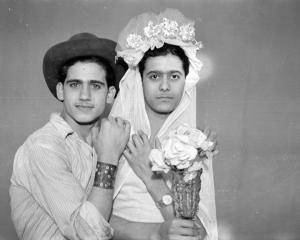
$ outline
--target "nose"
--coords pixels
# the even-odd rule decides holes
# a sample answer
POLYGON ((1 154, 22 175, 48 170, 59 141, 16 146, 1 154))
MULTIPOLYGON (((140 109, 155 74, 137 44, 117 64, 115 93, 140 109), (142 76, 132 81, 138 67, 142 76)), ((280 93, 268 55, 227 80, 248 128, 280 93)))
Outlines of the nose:
POLYGON ((168 91, 170 88, 169 80, 168 80, 167 76, 163 76, 163 77, 160 83, 160 90, 163 91, 168 91))
POLYGON ((83 100, 90 100, 91 98, 91 93, 90 88, 87 84, 83 84, 81 89, 80 92, 80 99, 83 100))

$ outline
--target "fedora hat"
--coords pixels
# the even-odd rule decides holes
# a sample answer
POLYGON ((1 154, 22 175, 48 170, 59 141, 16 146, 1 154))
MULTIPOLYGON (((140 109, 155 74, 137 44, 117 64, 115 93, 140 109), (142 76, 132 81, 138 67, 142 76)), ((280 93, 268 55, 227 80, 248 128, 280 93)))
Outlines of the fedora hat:
POLYGON ((63 65, 68 61, 75 58, 79 57, 92 56, 99 57, 106 60, 111 66, 115 74, 116 82, 117 84, 125 72, 126 68, 125 64, 115 63, 116 51, 115 53, 116 42, 108 39, 103 38, 99 38, 95 35, 90 33, 79 33, 74 35, 66 41, 57 44, 50 48, 46 53, 43 60, 43 72, 45 80, 49 89, 53 95, 57 98, 56 91, 56 86, 59 81, 60 76, 60 70, 63 65))

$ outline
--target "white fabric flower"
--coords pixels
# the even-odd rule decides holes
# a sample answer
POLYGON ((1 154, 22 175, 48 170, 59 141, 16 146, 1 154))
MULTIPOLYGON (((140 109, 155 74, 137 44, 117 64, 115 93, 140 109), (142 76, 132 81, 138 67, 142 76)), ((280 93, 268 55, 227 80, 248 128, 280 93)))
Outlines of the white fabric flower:
POLYGON ((183 41, 191 41, 195 39, 195 29, 193 25, 189 23, 190 24, 182 25, 180 28, 179 34, 181 37, 183 41))
POLYGON ((129 34, 126 40, 127 40, 127 47, 131 48, 136 49, 142 46, 144 43, 141 35, 135 34, 129 34))
POLYGON ((149 158, 152 164, 152 171, 164 171, 166 173, 168 172, 170 168, 169 166, 165 164, 165 158, 164 158, 162 150, 158 149, 152 149, 150 153, 149 158))
POLYGON ((160 38, 156 37, 157 38, 152 38, 148 40, 148 43, 150 47, 148 47, 152 50, 155 48, 160 48, 162 47, 164 43, 160 38))
POLYGON ((176 36, 178 32, 178 23, 175 21, 171 21, 166 18, 163 18, 163 22, 161 23, 162 29, 162 33, 165 38, 176 38, 176 36))
POLYGON ((130 55, 124 55, 124 61, 130 65, 134 65, 136 61, 136 58, 134 56, 130 55))
POLYGON ((191 163, 189 162, 194 159, 196 159, 195 158, 197 154, 197 149, 192 146, 188 143, 188 137, 184 135, 172 135, 174 136, 168 138, 162 142, 162 147, 166 160, 170 165, 175 166, 179 169, 183 169, 189 167, 191 163))
POLYGON ((155 37, 159 35, 161 31, 160 25, 154 25, 152 21, 149 21, 147 26, 144 29, 144 33, 147 38, 150 38, 155 37))

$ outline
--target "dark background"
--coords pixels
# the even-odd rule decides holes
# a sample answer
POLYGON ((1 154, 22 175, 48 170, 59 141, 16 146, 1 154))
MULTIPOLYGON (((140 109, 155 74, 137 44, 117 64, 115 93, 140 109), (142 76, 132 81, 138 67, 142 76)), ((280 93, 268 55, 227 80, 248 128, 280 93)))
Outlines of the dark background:
POLYGON ((188 17, 195 20, 197 39, 202 41, 205 47, 202 56, 205 63, 204 76, 205 81, 198 86, 198 126, 210 125, 218 134, 220 153, 215 160, 214 166, 217 212, 220 240, 300 240, 300 78, 300 0, 185 0, 180 1, 146 0, 119 0, 113 1, 103 0, 61 1, 39 0, 0 1, 0 173, 0 239, 16 239, 10 217, 8 189, 14 153, 28 135, 41 126, 48 120, 50 112, 60 111, 60 103, 52 97, 45 84, 42 73, 42 58, 48 48, 78 32, 87 31, 116 40, 119 32, 126 25, 130 18, 146 11, 158 12, 168 7, 178 8, 188 17))

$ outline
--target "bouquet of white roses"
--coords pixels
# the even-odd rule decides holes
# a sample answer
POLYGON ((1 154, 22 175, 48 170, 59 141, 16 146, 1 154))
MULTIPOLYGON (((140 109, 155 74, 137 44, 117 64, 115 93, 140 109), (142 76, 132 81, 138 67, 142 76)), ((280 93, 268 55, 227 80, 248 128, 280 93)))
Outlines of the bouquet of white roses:
POLYGON ((197 176, 197 170, 200 170, 202 166, 200 158, 196 158, 197 154, 204 150, 209 157, 210 153, 213 146, 213 142, 209 141, 206 135, 201 131, 197 129, 193 128, 186 124, 181 124, 176 130, 169 132, 166 138, 161 141, 161 149, 152 149, 149 157, 152 164, 152 171, 162 171, 166 173, 171 169, 176 170, 180 170, 184 171, 184 180, 187 181, 191 180, 197 176))
POLYGON ((200 200, 201 178, 202 170, 202 162, 203 158, 197 157, 197 153, 201 153, 208 158, 212 157, 212 152, 214 145, 214 143, 208 140, 207 136, 201 131, 185 124, 179 126, 176 130, 170 132, 161 142, 161 149, 152 149, 149 157, 152 164, 152 170, 158 172, 163 172, 167 173, 170 169, 172 172, 172 191, 175 216, 180 218, 189 219, 193 219, 198 211, 198 204, 200 200))

